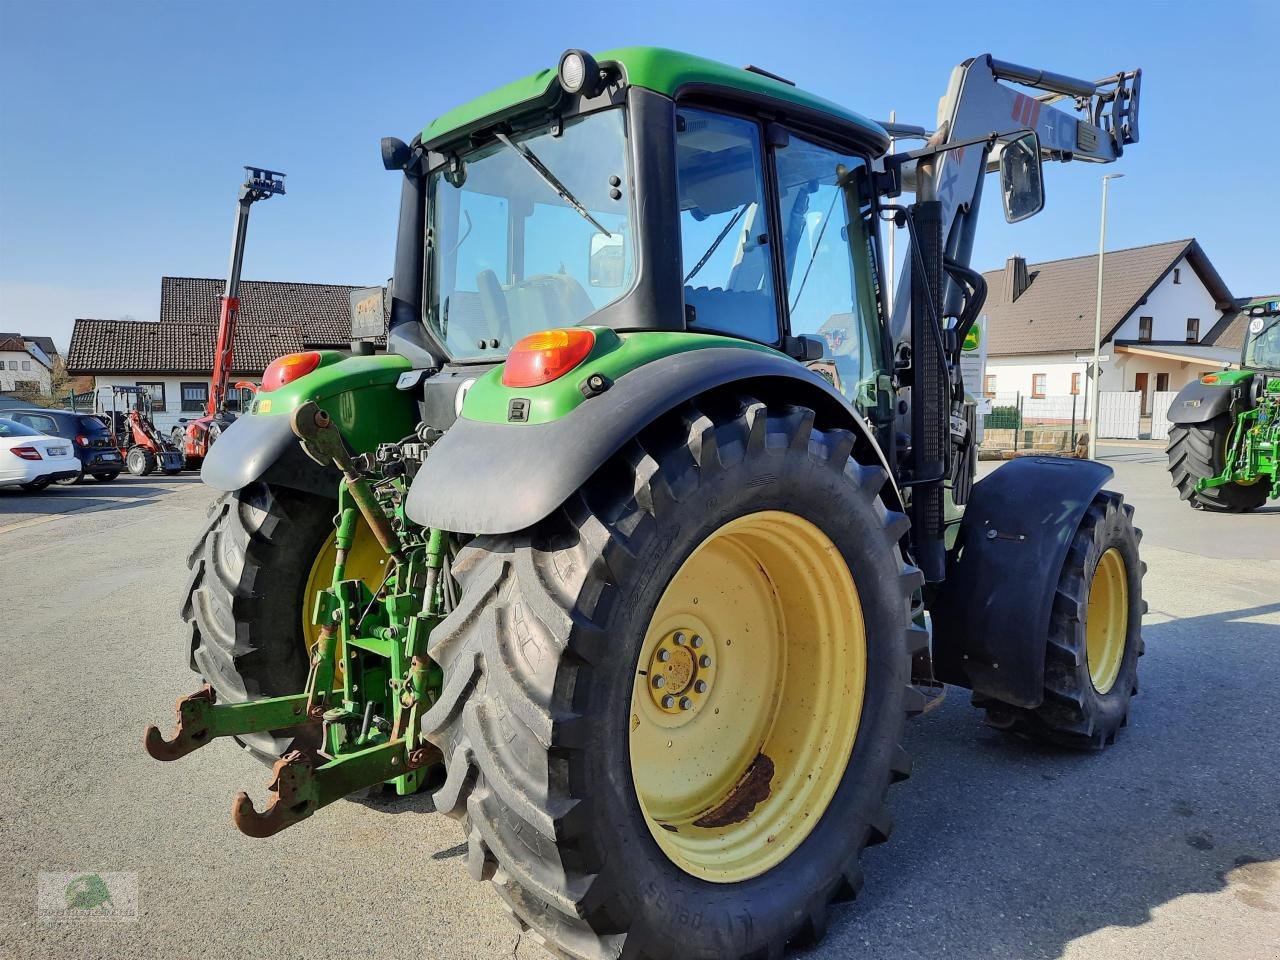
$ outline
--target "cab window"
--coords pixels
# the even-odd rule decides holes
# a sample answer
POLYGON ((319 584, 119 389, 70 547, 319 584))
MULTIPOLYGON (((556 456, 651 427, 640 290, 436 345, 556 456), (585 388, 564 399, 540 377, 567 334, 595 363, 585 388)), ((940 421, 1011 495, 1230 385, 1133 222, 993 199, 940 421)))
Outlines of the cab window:
POLYGON ((726 333, 768 343, 779 342, 779 324, 772 277, 771 251, 766 204, 760 127, 752 121, 696 109, 682 108, 677 111, 676 142, 682 262, 687 328, 694 331, 726 333))
POLYGON ((864 158, 834 151, 793 135, 775 152, 783 236, 781 245, 786 268, 788 312, 792 336, 807 334, 821 338, 824 356, 814 367, 834 382, 848 399, 865 410, 876 404, 877 376, 883 369, 875 263, 874 226, 868 170, 864 158))

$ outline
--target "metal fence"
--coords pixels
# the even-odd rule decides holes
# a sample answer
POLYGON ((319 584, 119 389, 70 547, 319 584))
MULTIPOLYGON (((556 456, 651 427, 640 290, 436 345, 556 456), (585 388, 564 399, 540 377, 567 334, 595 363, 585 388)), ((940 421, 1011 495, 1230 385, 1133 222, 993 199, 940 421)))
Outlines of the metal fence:
POLYGON ((1019 392, 996 394, 990 397, 991 411, 983 416, 983 447, 1018 450, 1040 450, 1046 452, 1066 452, 1074 449, 1081 436, 1087 432, 1086 399, 1083 395, 1030 396, 1019 392))

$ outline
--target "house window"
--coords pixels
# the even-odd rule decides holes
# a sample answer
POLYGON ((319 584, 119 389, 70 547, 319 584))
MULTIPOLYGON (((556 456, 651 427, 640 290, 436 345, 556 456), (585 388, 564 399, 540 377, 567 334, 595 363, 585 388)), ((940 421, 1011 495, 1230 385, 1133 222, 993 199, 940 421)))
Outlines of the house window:
POLYGON ((1138 338, 1140 342, 1150 342, 1152 338, 1152 333, 1153 319, 1149 316, 1141 316, 1139 319, 1139 336, 1138 338))
POLYGON ((18 370, 18 362, 15 360, 8 360, 8 369, 13 370, 18 370))
POLYGON ((208 385, 204 383, 195 383, 183 382, 180 386, 182 402, 181 406, 182 412, 199 412, 203 411, 208 400, 208 385))
POLYGON ((989 374, 984 377, 984 394, 988 397, 994 397, 996 393, 996 376, 992 374, 989 374))
POLYGON ((1156 392, 1164 392, 1169 390, 1169 373, 1156 373, 1156 392))
POLYGON ((23 360, 25 361, 21 361, 21 369, 24 371, 29 371, 32 369, 31 365, 31 361, 23 360))
POLYGON ((1037 373, 1032 375, 1032 398, 1044 398, 1046 391, 1047 374, 1037 373))
POLYGON ((166 407, 165 386, 163 382, 136 382, 136 386, 146 389, 152 403, 152 408, 154 412, 166 412, 166 407))
POLYGON ((1073 372, 1071 375, 1071 395, 1079 395, 1081 391, 1081 372, 1073 372))
POLYGON ((1175 267, 1173 271, 1173 284, 1180 284, 1180 268, 1175 267))
POLYGON ((1187 343, 1197 343, 1199 340, 1199 328, 1200 320, 1197 318, 1187 318, 1186 339, 1187 343))

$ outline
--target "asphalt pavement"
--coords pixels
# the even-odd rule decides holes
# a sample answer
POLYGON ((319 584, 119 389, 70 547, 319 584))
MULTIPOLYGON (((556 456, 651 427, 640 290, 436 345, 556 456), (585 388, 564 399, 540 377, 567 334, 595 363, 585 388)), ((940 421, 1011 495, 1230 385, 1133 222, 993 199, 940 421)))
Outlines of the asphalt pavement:
MULTIPOLYGON (((512 926, 488 887, 468 879, 461 827, 433 812, 428 797, 341 802, 268 841, 243 838, 230 824, 231 797, 244 786, 261 803, 268 770, 224 741, 172 764, 158 765, 140 749, 144 724, 170 724, 174 699, 193 689, 177 607, 186 579, 185 557, 204 519, 211 492, 187 475, 53 489, 37 497, 0 489, 0 750, 0 877, 0 957, 403 958, 545 958, 512 926), (137 919, 44 921, 36 917, 41 872, 133 873, 138 889, 137 919)), ((1145 533, 1146 650, 1131 722, 1114 747, 1097 756, 1062 753, 1014 740, 985 727, 963 691, 953 688, 941 707, 908 725, 915 774, 892 791, 893 837, 864 856, 867 884, 856 902, 835 910, 826 940, 803 958, 1067 960, 1280 960, 1280 540, 1280 508, 1240 517, 1193 513, 1170 489, 1158 447, 1103 447, 1145 533)))

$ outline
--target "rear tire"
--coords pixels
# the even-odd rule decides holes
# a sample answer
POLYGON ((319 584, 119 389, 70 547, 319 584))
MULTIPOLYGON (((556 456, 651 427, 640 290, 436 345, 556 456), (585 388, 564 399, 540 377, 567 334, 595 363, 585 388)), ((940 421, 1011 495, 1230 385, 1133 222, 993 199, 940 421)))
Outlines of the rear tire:
POLYGON ((1200 491, 1195 490, 1196 480, 1219 476, 1225 467, 1225 451, 1235 419, 1227 413, 1201 424, 1175 424, 1170 427, 1167 453, 1172 481, 1180 496, 1195 508, 1213 512, 1243 512, 1255 509, 1265 504, 1268 494, 1267 484, 1259 483, 1251 485, 1229 484, 1200 491))
POLYGON ((119 475, 119 471, 114 471, 116 472, 93 474, 93 479, 98 482, 104 483, 114 481, 119 475))
POLYGON ((35 480, 19 484, 22 490, 29 492, 38 492, 47 488, 52 481, 48 478, 39 478, 35 480))
MULTIPOLYGON (((814 411, 731 399, 703 399, 666 416, 629 444, 550 517, 516 535, 479 537, 461 551, 453 571, 463 590, 458 608, 434 631, 430 652, 445 674, 442 697, 423 720, 423 729, 444 754, 448 778, 435 797, 437 808, 465 823, 472 877, 491 880, 516 921, 559 957, 578 958, 780 957, 788 942, 821 937, 830 900, 851 898, 861 884, 860 852, 889 835, 886 788, 909 774, 910 762, 901 744, 905 716, 923 705, 909 685, 911 655, 924 647, 925 634, 911 626, 911 599, 922 578, 898 550, 909 521, 880 500, 886 471, 851 460, 852 433, 814 429, 814 411), (865 628, 864 696, 851 751, 830 761, 839 764, 828 803, 804 809, 813 819, 785 859, 731 882, 707 882, 665 853, 640 802, 630 751, 638 660, 656 608, 688 557, 732 522, 767 510, 790 513, 820 530, 853 578, 865 628)), ((691 826, 719 828, 727 801, 691 826)), ((770 803, 774 765, 762 750, 755 760, 768 760, 763 804, 770 803)), ((754 804, 724 824, 746 823, 754 804)), ((738 636, 754 652, 749 626, 738 636)))
POLYGON ((1146 568, 1139 556, 1141 532, 1132 525, 1133 508, 1119 494, 1104 490, 1095 496, 1073 538, 1055 591, 1046 650, 1043 702, 1037 709, 1023 709, 975 697, 975 705, 987 707, 987 720, 992 726, 1059 746, 1097 751, 1114 742, 1119 729, 1127 724, 1131 700, 1138 692, 1137 661, 1144 652, 1140 621, 1147 608, 1140 591, 1146 568), (1123 626, 1115 620, 1109 645, 1103 629, 1109 602, 1118 615, 1123 610, 1123 626), (1090 616, 1098 618, 1091 633, 1090 616))
MULTIPOLYGON (((312 565, 333 530, 334 500, 257 482, 233 493, 222 494, 211 507, 207 524, 187 560, 191 574, 182 613, 189 639, 190 667, 215 689, 220 702, 237 702, 301 692, 305 687, 309 664, 300 613, 306 600, 303 594, 312 565)), ((253 754, 269 765, 294 746, 298 738, 287 732, 277 735, 270 732, 236 738, 253 754)))
POLYGON ((147 476, 154 472, 156 465, 156 457, 152 452, 141 446, 135 446, 129 449, 126 458, 126 467, 133 476, 147 476))

